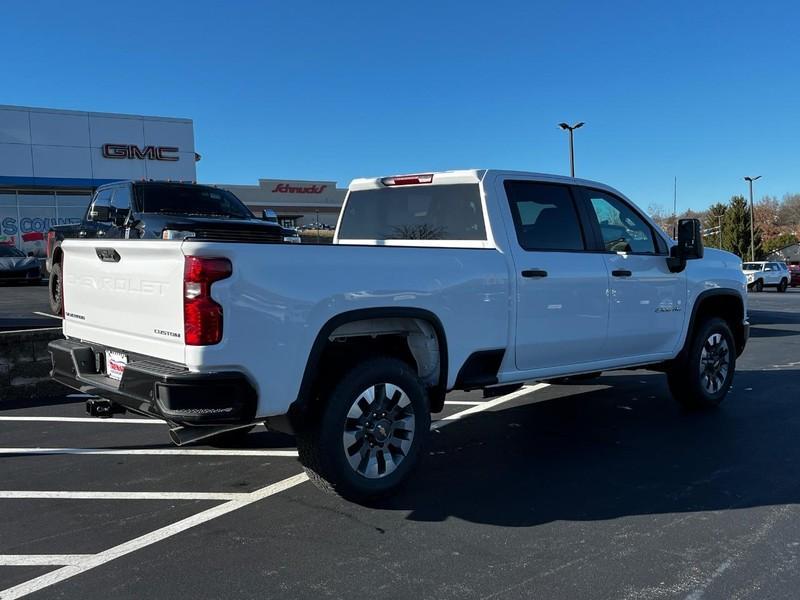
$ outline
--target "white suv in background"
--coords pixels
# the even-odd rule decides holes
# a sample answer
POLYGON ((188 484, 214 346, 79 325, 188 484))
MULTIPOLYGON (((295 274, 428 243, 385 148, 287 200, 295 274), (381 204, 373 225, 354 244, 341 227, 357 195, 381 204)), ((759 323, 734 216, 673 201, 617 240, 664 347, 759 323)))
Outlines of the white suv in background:
POLYGON ((779 262, 771 262, 760 261, 756 262, 748 262, 743 264, 743 271, 746 276, 748 289, 760 292, 766 287, 775 287, 778 292, 785 292, 789 284, 791 276, 785 263, 779 262))

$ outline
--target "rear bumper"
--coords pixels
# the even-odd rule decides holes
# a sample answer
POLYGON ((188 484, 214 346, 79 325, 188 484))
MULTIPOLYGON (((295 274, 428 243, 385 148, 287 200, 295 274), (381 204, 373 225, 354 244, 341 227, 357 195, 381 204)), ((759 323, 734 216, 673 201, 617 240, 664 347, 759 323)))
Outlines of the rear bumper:
POLYGON ((257 393, 243 373, 226 371, 202 373, 192 372, 180 365, 147 357, 129 354, 129 361, 123 373, 121 381, 115 381, 105 375, 105 347, 98 344, 65 339, 51 341, 48 347, 52 360, 51 378, 78 391, 106 398, 134 412, 182 425, 227 425, 253 422, 257 404, 257 393))

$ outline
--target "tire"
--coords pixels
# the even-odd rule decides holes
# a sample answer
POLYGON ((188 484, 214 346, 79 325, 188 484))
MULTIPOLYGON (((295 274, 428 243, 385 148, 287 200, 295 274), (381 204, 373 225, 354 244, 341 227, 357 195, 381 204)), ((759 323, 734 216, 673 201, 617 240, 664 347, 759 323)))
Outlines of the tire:
POLYGON ((55 315, 63 316, 63 286, 62 267, 60 263, 53 263, 49 276, 48 291, 48 295, 51 312, 55 315))
POLYGON ((762 292, 763 290, 763 280, 761 279, 757 279, 754 285, 754 291, 757 292, 762 292))
POLYGON ((344 374, 321 399, 318 409, 297 435, 299 458, 312 482, 322 490, 358 502, 373 500, 397 491, 421 458, 430 430, 430 409, 426 390, 416 373, 407 363, 394 358, 381 357, 359 364, 344 374))
POLYGON ((788 283, 786 279, 781 279, 781 280, 776 290, 780 293, 785 293, 788 286, 788 283))
POLYGON ((726 321, 718 318, 711 318, 699 324, 690 341, 684 358, 673 365, 667 374, 669 388, 674 399, 686 408, 695 409, 717 407, 724 399, 733 380, 736 359, 735 342, 729 326, 726 321))

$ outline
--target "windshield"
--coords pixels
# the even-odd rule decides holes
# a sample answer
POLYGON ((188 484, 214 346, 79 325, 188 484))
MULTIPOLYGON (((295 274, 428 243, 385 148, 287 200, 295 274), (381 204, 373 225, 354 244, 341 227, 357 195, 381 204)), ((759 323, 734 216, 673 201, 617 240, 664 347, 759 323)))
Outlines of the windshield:
POLYGON ((0 257, 25 257, 25 254, 16 248, 11 246, 0 246, 0 257))
POLYGON ((342 217, 339 238, 355 240, 487 240, 479 189, 477 184, 457 184, 451 185, 400 187, 392 187, 351 192, 342 217))
POLYGON ((148 184, 139 187, 138 194, 143 213, 156 213, 181 215, 213 216, 233 218, 253 219, 253 215, 245 205, 233 194, 224 190, 199 186, 193 186, 148 184))
POLYGON ((756 263, 744 263, 743 266, 743 270, 761 270, 763 265, 756 263))

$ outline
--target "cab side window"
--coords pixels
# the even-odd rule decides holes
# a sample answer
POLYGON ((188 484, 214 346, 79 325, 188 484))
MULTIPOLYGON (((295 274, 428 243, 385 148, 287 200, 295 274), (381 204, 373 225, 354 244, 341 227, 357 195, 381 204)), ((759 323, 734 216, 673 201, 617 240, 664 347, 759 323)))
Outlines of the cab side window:
POLYGON ((598 190, 583 189, 590 212, 596 219, 598 223, 604 249, 609 252, 620 252, 640 254, 656 254, 660 251, 654 240, 655 235, 648 223, 642 218, 629 206, 619 198, 598 190))
POLYGON ((585 249, 584 238, 574 200, 568 187, 562 185, 527 181, 515 181, 507 180, 504 184, 514 222, 519 244, 524 250, 533 251, 541 250, 548 251, 580 251, 585 249))
POLYGON ((87 212, 86 219, 88 221, 98 221, 102 222, 108 220, 110 210, 112 194, 113 189, 104 189, 97 192, 94 199, 87 212))
POLYGON ((118 211, 126 211, 130 210, 131 204, 131 189, 126 185, 114 189, 112 201, 112 206, 118 211))

